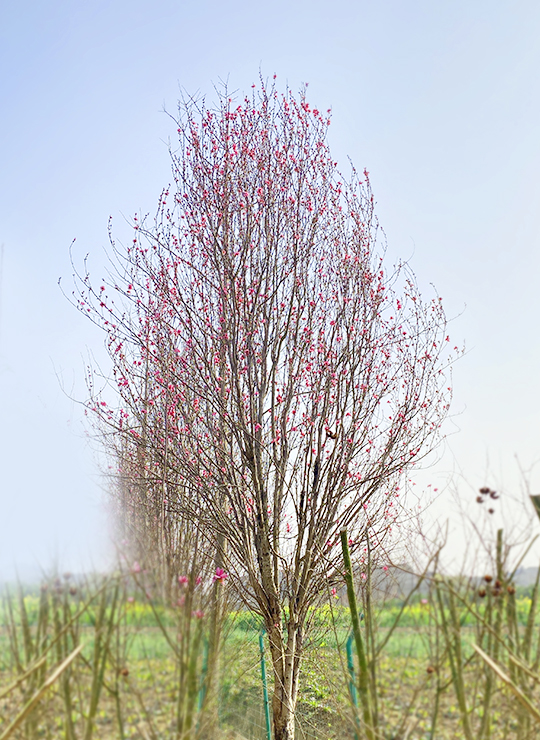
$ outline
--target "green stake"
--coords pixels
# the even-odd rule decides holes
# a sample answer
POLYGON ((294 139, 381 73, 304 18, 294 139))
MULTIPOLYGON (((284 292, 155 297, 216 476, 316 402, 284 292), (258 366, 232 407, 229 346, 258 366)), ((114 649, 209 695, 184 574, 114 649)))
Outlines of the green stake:
POLYGON ((271 740, 271 735, 270 712, 268 693, 265 661, 264 652, 264 630, 262 630, 259 636, 259 643, 261 663, 261 674, 263 689, 263 695, 266 726, 266 734, 267 740, 271 740))
POLYGON ((198 701, 198 711, 200 712, 203 706, 206 693, 206 679, 207 677, 208 665, 209 645, 208 640, 205 640, 203 650, 203 658, 200 687, 198 701))
MULTIPOLYGON (((347 660, 347 664, 350 678, 349 685, 350 694, 355 711, 355 720, 357 724, 359 723, 357 711, 358 709, 358 700, 356 686, 356 682, 352 647, 354 636, 351 632, 348 638, 346 644, 347 660)), ((355 732, 355 739, 359 740, 359 736, 357 732, 355 732)))

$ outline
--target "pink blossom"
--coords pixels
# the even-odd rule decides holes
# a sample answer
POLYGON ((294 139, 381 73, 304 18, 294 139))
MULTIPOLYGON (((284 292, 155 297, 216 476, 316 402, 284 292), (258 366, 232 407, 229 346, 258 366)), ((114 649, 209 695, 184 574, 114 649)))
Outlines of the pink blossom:
POLYGON ((141 572, 143 570, 142 569, 140 565, 136 560, 133 564, 132 569, 132 573, 137 574, 141 572))
POLYGON ((202 578, 199 576, 198 576, 195 581, 196 585, 200 585, 202 581, 202 578))
POLYGON ((420 603, 423 605, 427 605, 428 604, 428 600, 426 599, 421 599, 420 603))
POLYGON ((337 590, 334 586, 331 591, 332 596, 337 599, 339 597, 337 593, 337 590))
POLYGON ((127 602, 130 603, 134 603, 135 600, 133 596, 129 596, 127 599, 127 602))
POLYGON ((222 569, 218 567, 214 576, 213 575, 213 580, 214 582, 219 581, 223 581, 227 579, 228 578, 228 574, 222 569))
POLYGON ((187 586, 187 585, 189 582, 189 578, 186 576, 178 576, 178 581, 179 585, 183 586, 187 586))
POLYGON ((197 610, 192 612, 192 616, 196 617, 196 618, 200 619, 204 617, 204 612, 200 610, 197 610))

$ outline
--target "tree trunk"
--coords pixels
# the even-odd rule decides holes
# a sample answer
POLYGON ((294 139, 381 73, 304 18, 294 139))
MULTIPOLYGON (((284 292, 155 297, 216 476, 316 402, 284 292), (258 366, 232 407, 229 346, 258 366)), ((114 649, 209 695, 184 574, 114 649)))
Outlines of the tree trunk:
MULTIPOLYGON (((211 617, 209 637, 208 656, 206 679, 206 690, 204 707, 206 711, 205 721, 207 728, 205 737, 215 737, 219 721, 218 714, 220 679, 220 658, 222 631, 224 615, 225 602, 223 590, 223 584, 219 579, 214 582, 213 588, 211 617)), ((225 553, 227 544, 222 535, 218 535, 216 553, 214 561, 217 570, 225 567, 225 553)))
POLYGON ((283 704, 276 706, 276 695, 274 694, 273 710, 274 730, 274 740, 294 740, 295 726, 295 712, 283 704))
POLYGON ((272 657, 274 686, 274 690, 272 706, 274 733, 274 740, 294 740, 295 734, 295 713, 297 701, 301 645, 301 629, 299 625, 289 623, 288 628, 288 638, 285 643, 281 625, 275 624, 267 627, 272 657))

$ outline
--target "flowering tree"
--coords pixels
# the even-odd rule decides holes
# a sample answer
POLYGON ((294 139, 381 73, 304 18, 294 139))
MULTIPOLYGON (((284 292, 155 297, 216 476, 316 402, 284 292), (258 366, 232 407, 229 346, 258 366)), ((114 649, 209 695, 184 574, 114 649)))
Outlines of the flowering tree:
POLYGON ((112 408, 96 393, 89 404, 136 463, 163 517, 187 516, 212 544, 247 604, 262 615, 269 640, 274 676, 273 719, 276 740, 293 739, 300 664, 310 606, 326 594, 339 568, 339 530, 348 528, 353 552, 360 547, 368 525, 382 532, 391 525, 403 473, 430 449, 448 408, 446 321, 439 296, 424 303, 406 264, 386 271, 367 173, 345 180, 338 172, 325 138, 330 118, 308 105, 303 92, 298 97, 262 87, 238 104, 225 93, 212 111, 191 101, 182 104, 178 120, 179 148, 172 153, 174 184, 162 193, 155 221, 135 216, 133 242, 126 248, 112 244, 116 267, 113 278, 97 287, 83 274, 77 295, 78 307, 104 328, 120 404, 112 408))

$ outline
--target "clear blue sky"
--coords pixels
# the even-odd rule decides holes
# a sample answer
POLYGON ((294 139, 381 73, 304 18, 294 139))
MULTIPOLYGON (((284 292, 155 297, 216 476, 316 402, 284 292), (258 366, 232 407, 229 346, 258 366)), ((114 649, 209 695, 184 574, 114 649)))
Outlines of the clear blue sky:
MULTIPOLYGON (((484 483, 516 491, 514 452, 528 465, 540 456, 538 423, 540 407, 539 295, 540 241, 540 6, 537 2, 384 0, 376 3, 362 0, 249 2, 65 1, 21 2, 0 5, 0 244, 4 243, 0 338, 0 503, 0 579, 17 562, 22 570, 39 562, 47 567, 53 559, 71 569, 103 558, 105 518, 100 505, 100 480, 84 430, 81 410, 68 396, 84 397, 84 364, 88 351, 103 358, 102 337, 63 299, 56 282, 70 283, 69 245, 76 236, 76 260, 90 252, 95 277, 102 275, 109 214, 114 217, 118 237, 128 234, 124 219, 136 211, 153 212, 159 191, 170 179, 166 141, 176 132, 163 107, 174 113, 180 88, 212 97, 213 84, 228 78, 231 89, 247 90, 261 72, 295 89, 307 81, 311 103, 334 111, 330 139, 335 157, 347 168, 346 157, 370 171, 381 222, 388 236, 390 257, 409 258, 425 293, 434 282, 454 320, 450 333, 457 343, 465 342, 469 354, 455 366, 454 432, 444 458, 427 476, 441 484, 453 466, 461 469, 473 489, 484 483)), ((539 470, 531 484, 540 493, 539 470)), ((460 483, 465 499, 473 490, 460 483)))

